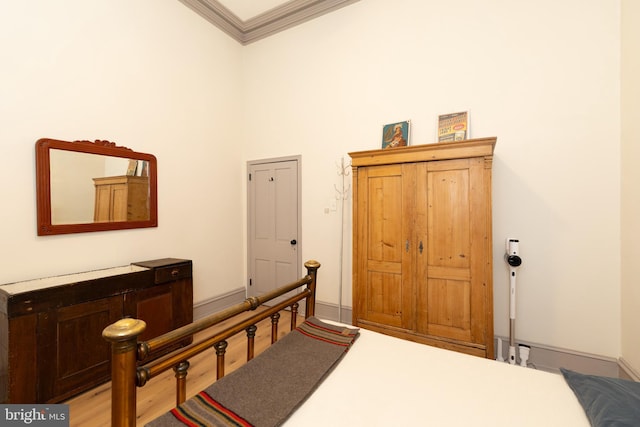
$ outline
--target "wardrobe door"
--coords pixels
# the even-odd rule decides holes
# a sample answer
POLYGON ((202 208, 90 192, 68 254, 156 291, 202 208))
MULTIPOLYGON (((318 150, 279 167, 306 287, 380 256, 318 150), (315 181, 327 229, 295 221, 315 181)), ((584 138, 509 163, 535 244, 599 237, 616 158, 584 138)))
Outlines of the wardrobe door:
POLYGON ((356 244, 357 279, 353 284, 357 287, 354 291, 355 315, 357 322, 371 323, 412 330, 414 324, 413 311, 412 265, 412 214, 415 204, 415 164, 396 164, 362 168, 358 169, 357 184, 356 244))
POLYGON ((487 215, 484 176, 484 163, 482 158, 464 159, 423 163, 418 166, 418 192, 416 234, 424 249, 418 252, 416 260, 417 312, 417 331, 422 334, 449 339, 482 347, 485 343, 486 289, 484 269, 487 215))

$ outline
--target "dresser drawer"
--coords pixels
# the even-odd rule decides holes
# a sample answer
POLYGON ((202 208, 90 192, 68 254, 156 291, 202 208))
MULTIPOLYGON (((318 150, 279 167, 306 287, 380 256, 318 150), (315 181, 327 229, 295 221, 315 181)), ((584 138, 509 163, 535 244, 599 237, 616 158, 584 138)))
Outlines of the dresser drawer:
POLYGON ((155 271, 155 283, 159 284, 191 277, 192 273, 192 267, 190 263, 188 264, 178 264, 165 267, 157 268, 155 271))
POLYGON ((133 263, 136 265, 152 269, 154 273, 154 284, 160 284, 192 277, 192 261, 183 259, 171 258, 165 258, 161 259, 133 263))

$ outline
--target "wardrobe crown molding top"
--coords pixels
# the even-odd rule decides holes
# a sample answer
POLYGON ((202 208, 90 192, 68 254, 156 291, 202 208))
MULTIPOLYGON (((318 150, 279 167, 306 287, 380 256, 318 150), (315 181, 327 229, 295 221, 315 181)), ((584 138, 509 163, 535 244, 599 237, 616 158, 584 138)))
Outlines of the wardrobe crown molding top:
POLYGON ((452 142, 416 145, 396 148, 370 150, 348 153, 352 160, 352 167, 377 165, 407 162, 426 161, 443 160, 472 157, 492 157, 497 140, 497 137, 488 137, 452 142))

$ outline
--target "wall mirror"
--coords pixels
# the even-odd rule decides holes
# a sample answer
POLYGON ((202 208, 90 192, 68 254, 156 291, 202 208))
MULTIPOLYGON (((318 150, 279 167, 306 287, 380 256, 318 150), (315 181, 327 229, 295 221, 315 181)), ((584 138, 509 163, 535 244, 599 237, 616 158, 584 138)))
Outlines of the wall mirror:
POLYGON ((37 235, 49 235, 153 227, 157 227, 157 162, 154 155, 136 152, 108 141, 75 141, 71 142, 51 139, 38 139, 36 146, 37 235))

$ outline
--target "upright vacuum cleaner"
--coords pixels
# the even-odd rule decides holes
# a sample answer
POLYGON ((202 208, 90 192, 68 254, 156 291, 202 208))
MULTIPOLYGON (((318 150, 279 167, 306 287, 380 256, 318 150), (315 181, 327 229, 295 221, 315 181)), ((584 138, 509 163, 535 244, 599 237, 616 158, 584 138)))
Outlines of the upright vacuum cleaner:
MULTIPOLYGON (((506 242, 506 247, 505 260, 509 266, 510 290, 510 336, 508 362, 514 366, 516 363, 515 332, 516 306, 516 269, 522 264, 522 260, 519 254, 519 239, 508 238, 506 242)), ((520 365, 526 367, 530 348, 525 345, 519 345, 520 361, 520 365)), ((501 345, 499 345, 499 351, 501 354, 501 345)), ((499 353, 499 360, 503 358, 499 353)))

